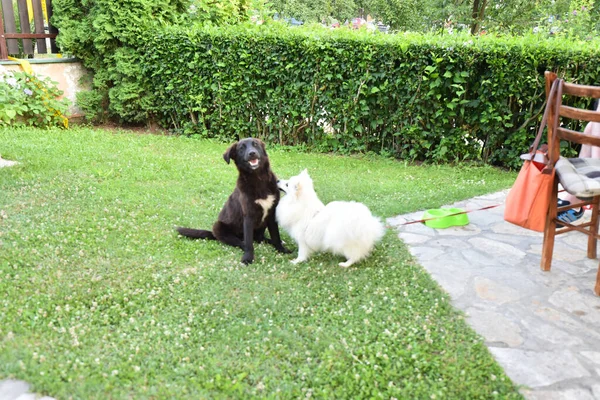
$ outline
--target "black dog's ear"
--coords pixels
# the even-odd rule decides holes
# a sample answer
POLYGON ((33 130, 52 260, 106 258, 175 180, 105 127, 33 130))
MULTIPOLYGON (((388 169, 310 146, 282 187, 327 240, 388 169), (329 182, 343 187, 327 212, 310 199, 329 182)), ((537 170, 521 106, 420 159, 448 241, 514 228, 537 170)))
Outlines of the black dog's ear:
POLYGON ((266 155, 266 148, 265 143, 261 140, 259 139, 258 141, 262 149, 264 154, 266 155))
POLYGON ((229 164, 230 163, 230 159, 234 159, 235 161, 237 147, 237 143, 234 143, 227 149, 223 155, 224 160, 229 164))

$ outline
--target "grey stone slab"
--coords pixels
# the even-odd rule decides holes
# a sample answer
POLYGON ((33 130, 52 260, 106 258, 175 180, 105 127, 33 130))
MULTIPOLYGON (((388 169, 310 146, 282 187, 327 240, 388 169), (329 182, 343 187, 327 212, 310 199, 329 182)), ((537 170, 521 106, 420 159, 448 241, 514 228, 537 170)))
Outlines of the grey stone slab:
POLYGON ((406 215, 399 215, 401 216, 391 217, 386 219, 386 223, 391 226, 397 228, 401 227, 404 223, 408 222, 408 219, 406 215))
POLYGON ((25 393, 27 394, 23 394, 14 400, 56 400, 55 398, 47 396, 40 396, 39 394, 25 393))
POLYGON ((26 393, 17 397, 15 400, 35 400, 39 399, 40 396, 35 395, 37 394, 30 393, 26 393))
POLYGON ((484 211, 469 213, 469 220, 470 224, 481 228, 486 229, 497 222, 497 216, 490 213, 486 210, 484 211))
POLYGON ((386 222, 391 226, 396 227, 402 229, 411 225, 404 225, 408 222, 414 221, 422 219, 423 211, 419 211, 413 213, 387 218, 386 222))
POLYGON ((475 237, 467 240, 473 247, 499 260, 517 261, 523 258, 526 254, 525 252, 518 249, 514 246, 509 244, 499 242, 481 237, 475 237))
POLYGON ((504 367, 506 372, 513 381, 527 386, 533 388, 541 388, 564 381, 569 380, 589 377, 590 373, 582 366, 572 352, 568 351, 546 352, 527 351, 518 349, 504 348, 492 348, 490 350, 498 362, 504 367))
POLYGON ((584 321, 595 326, 600 330, 600 298, 591 294, 583 294, 576 286, 571 286, 557 291, 550 296, 549 301, 553 305, 564 309, 570 312, 571 314, 580 318, 584 321))
POLYGON ((587 253, 587 245, 588 241, 586 239, 581 233, 577 232, 569 232, 571 233, 564 234, 560 236, 562 242, 570 247, 584 251, 587 253))
POLYGON ((581 351, 580 354, 581 354, 586 358, 596 365, 600 366, 600 351, 581 351))
POLYGON ((24 394, 28 392, 29 386, 26 382, 17 380, 8 379, 6 380, 0 381, 0 400, 13 400, 24 394))
POLYGON ((413 224, 405 225, 402 227, 402 231, 405 232, 424 235, 428 236, 433 237, 437 236, 437 230, 432 228, 428 227, 422 223, 415 223, 413 224))
POLYGON ((585 259, 583 263, 587 269, 588 267, 589 271, 592 271, 597 272, 600 268, 600 266, 598 260, 594 259, 585 259))
POLYGON ((468 317, 467 321, 486 341, 495 343, 500 342, 505 344, 509 347, 517 347, 524 342, 519 325, 514 323, 503 315, 499 313, 491 311, 484 311, 473 308, 469 308, 466 312, 468 317))
POLYGON ((480 228, 473 224, 469 224, 462 226, 454 226, 444 229, 438 229, 437 231, 439 236, 471 236, 478 235, 482 232, 480 228))
POLYGON ((491 231, 495 233, 514 235, 517 235, 526 238, 538 238, 540 244, 543 240, 543 234, 535 231, 528 230, 502 220, 497 222, 491 227, 491 231))
MULTIPOLYGON (((553 260, 560 260, 570 262, 574 262, 581 261, 587 258, 587 252, 582 250, 576 249, 561 242, 556 242, 554 248, 553 256, 553 260)), ((537 255, 541 255, 542 245, 542 240, 538 243, 532 244, 527 252, 537 255)))
POLYGON ((0 168, 14 166, 18 164, 18 162, 9 160, 4 160, 0 154, 0 168))
POLYGON ((519 291, 515 290, 508 286, 486 278, 476 277, 474 280, 474 288, 478 299, 489 301, 499 305, 502 304, 515 301, 522 297, 522 295, 519 291))
POLYGON ((487 239, 514 246, 525 253, 531 245, 529 240, 524 240, 522 236, 504 234, 492 233, 486 233, 481 236, 487 239))
POLYGON ((497 260, 493 257, 478 250, 474 249, 466 249, 462 251, 463 256, 468 263, 478 268, 485 266, 497 266, 498 264, 497 260))
POLYGON ((592 386, 592 392, 596 400, 600 400, 600 384, 596 384, 592 386))
POLYGON ((400 232, 398 235, 399 238, 407 244, 420 244, 425 242, 429 240, 431 238, 428 236, 405 232, 400 232))
MULTIPOLYGON (((541 294, 548 296, 552 291, 563 288, 571 283, 572 276, 558 269, 553 269, 550 271, 545 271, 541 270, 539 264, 530 267, 531 275, 531 279, 540 286, 541 294)), ((539 258, 535 261, 539 262, 539 258)))
POLYGON ((521 320, 521 325, 525 331, 527 331, 529 338, 539 344, 541 349, 547 349, 547 343, 560 346, 559 348, 580 346, 584 344, 584 341, 580 338, 565 330, 561 329, 555 325, 547 323, 536 318, 528 317, 521 320))
POLYGON ((457 299, 463 295, 467 289, 467 286, 472 275, 470 271, 466 269, 456 268, 448 268, 448 263, 440 264, 442 263, 431 261, 426 261, 423 265, 438 283, 452 298, 457 299))
POLYGON ((472 246, 466 241, 454 238, 435 238, 428 242, 430 246, 438 248, 447 249, 466 249, 472 246))
POLYGON ((571 389, 559 391, 560 390, 550 391, 552 390, 534 391, 526 391, 523 393, 527 400, 595 400, 595 398, 591 391, 583 388, 576 389, 571 389))
POLYGON ((589 279, 586 275, 591 272, 595 273, 597 270, 597 260, 590 260, 591 262, 587 262, 588 260, 585 260, 582 262, 571 262, 554 259, 553 260, 551 268, 553 271, 558 270, 562 271, 570 275, 577 277, 581 277, 585 276, 585 280, 583 282, 589 287, 589 279))
POLYGON ((509 191, 509 189, 501 191, 500 191, 475 197, 475 199, 490 200, 504 202, 504 200, 509 191))
POLYGON ((409 249, 411 254, 419 260, 420 262, 427 261, 434 259, 445 252, 441 249, 433 248, 422 246, 411 246, 409 249))
POLYGON ((554 325, 573 334, 577 335, 585 341, 589 341, 593 343, 600 343, 600 331, 597 331, 596 327, 585 324, 576 319, 576 315, 574 315, 548 307, 541 306, 533 309, 533 314, 554 325))
POLYGON ((530 275, 519 270, 508 268, 500 268, 496 266, 478 268, 476 275, 480 279, 485 279, 499 283, 503 286, 519 293, 519 298, 525 298, 529 296, 538 295, 540 290, 539 285, 534 281, 530 279, 530 275))

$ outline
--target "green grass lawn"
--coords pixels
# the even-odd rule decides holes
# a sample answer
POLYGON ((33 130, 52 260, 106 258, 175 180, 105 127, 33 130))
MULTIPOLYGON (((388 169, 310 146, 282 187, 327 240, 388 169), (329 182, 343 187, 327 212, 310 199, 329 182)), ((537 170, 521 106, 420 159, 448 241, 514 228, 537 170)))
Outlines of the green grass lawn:
MULTIPOLYGON (((296 247, 284 233, 283 237, 293 254, 281 255, 268 245, 256 245, 256 262, 246 267, 240 263, 241 251, 213 242, 182 240, 173 231, 175 224, 209 229, 235 183, 236 169, 221 159, 227 144, 176 137, 119 133, 83 128, 67 130, 0 129, 0 155, 22 163, 0 171, 0 379, 11 377, 31 382, 33 390, 59 398, 290 398, 307 397, 343 399, 372 398, 427 399, 520 398, 519 393, 439 287, 415 261, 393 231, 389 231, 370 258, 347 270, 336 266, 341 258, 319 254, 303 264, 292 265, 296 247)), ((308 154, 270 147, 271 168, 284 179, 308 167, 322 201, 353 200, 365 202, 375 214, 384 217, 438 206, 511 186, 515 175, 488 167, 412 166, 388 159, 308 154)))

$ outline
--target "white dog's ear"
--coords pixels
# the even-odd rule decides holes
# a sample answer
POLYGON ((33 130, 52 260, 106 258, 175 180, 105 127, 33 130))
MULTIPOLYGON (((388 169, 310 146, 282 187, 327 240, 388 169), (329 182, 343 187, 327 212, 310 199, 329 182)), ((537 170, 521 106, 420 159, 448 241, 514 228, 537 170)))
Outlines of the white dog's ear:
POLYGON ((297 199, 298 198, 299 198, 302 192, 302 188, 303 186, 302 182, 298 182, 297 184, 296 182, 294 193, 297 199))
POLYGON ((306 177, 310 177, 308 173, 307 169, 304 169, 300 174, 300 176, 306 177))

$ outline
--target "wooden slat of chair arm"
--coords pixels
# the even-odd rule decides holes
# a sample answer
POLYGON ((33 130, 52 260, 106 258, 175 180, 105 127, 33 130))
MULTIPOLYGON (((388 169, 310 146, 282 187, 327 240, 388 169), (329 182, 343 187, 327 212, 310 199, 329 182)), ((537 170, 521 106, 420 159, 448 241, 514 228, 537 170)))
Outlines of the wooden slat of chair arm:
POLYGON ((559 112, 561 116, 572 119, 587 121, 596 122, 600 122, 600 112, 593 111, 561 105, 559 112))
POLYGON ((600 137, 586 135, 581 132, 574 131, 566 128, 558 127, 556 130, 558 137, 569 141, 581 144, 586 144, 594 146, 600 146, 600 137))
POLYGON ((600 86, 596 86, 582 85, 564 82, 563 89, 563 94, 574 95, 574 96, 600 98, 600 86))

